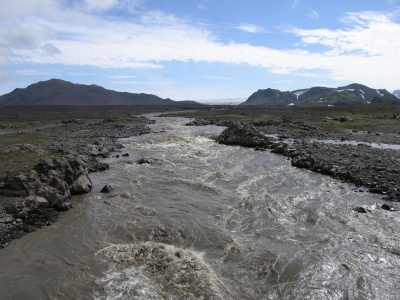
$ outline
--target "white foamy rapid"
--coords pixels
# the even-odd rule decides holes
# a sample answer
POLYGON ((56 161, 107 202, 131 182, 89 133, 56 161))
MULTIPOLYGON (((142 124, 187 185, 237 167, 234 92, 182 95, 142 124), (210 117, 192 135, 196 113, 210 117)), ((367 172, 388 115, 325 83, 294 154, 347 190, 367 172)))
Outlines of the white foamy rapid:
POLYGON ((109 269, 104 277, 96 281, 105 287, 103 297, 99 291, 96 296, 96 299, 184 299, 224 299, 224 292, 220 290, 221 285, 211 269, 203 260, 202 255, 194 251, 177 248, 173 246, 160 243, 147 242, 138 244, 122 245, 112 245, 97 252, 96 256, 101 259, 110 264, 109 269))

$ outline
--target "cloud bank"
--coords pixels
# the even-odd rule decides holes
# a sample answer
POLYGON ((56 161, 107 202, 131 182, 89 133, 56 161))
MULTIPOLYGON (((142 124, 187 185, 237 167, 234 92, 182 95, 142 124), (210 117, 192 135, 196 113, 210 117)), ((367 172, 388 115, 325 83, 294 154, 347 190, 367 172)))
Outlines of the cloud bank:
MULTIPOLYGON (((310 77, 322 74, 336 80, 354 80, 367 84, 394 88, 398 87, 400 59, 400 39, 397 38, 400 27, 389 14, 370 12, 349 13, 342 18, 343 29, 332 30, 323 28, 311 30, 292 28, 286 32, 298 38, 299 43, 288 49, 276 49, 265 46, 254 46, 237 42, 223 43, 207 27, 193 23, 189 23, 174 16, 158 11, 139 12, 134 9, 141 3, 137 0, 98 0, 66 1, 44 0, 3 0, 0 9, 0 65, 4 68, 10 64, 21 63, 79 65, 86 65, 101 68, 111 68, 154 69, 163 68, 163 63, 172 61, 221 63, 230 64, 243 64, 266 69, 273 74, 293 74, 310 77), (124 18, 103 13, 122 9, 129 13, 124 18), (324 50, 313 51, 315 45, 324 50)), ((252 33, 266 32, 264 28, 249 24, 242 24, 236 28, 252 33)), ((294 1, 292 6, 297 6, 299 1, 294 1)))

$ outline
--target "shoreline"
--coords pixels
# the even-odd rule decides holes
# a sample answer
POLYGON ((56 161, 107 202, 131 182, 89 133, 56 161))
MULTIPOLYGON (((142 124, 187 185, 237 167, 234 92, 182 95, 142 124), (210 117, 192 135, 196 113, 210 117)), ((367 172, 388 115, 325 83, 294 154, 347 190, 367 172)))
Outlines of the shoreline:
MULTIPOLYGON (((396 118, 397 114, 382 116, 373 116, 378 120, 385 118, 391 122, 387 126, 381 126, 357 120, 356 127, 350 117, 337 117, 333 114, 327 116, 327 110, 318 116, 327 126, 321 127, 315 126, 322 123, 314 116, 315 120, 302 121, 298 116, 301 112, 289 109, 277 111, 266 109, 264 113, 268 114, 268 120, 260 120, 260 111, 234 109, 225 113, 226 119, 216 118, 213 113, 195 115, 195 120, 187 125, 218 125, 227 126, 227 130, 218 137, 217 141, 224 144, 248 147, 263 151, 269 151, 286 157, 291 160, 291 166, 303 168, 355 185, 358 192, 370 192, 382 195, 382 200, 400 202, 400 120, 396 118), (369 143, 393 145, 398 150, 370 147, 369 143)), ((364 116, 358 116, 361 120, 364 116)))
POLYGON ((60 213, 71 208, 70 200, 72 196, 90 192, 92 187, 89 173, 105 171, 109 168, 108 164, 100 162, 101 158, 109 157, 113 152, 121 152, 123 147, 117 139, 145 134, 150 132, 148 125, 154 123, 139 115, 151 111, 159 111, 164 109, 158 107, 141 109, 136 108, 131 110, 121 109, 109 111, 105 109, 89 111, 79 109, 65 114, 57 110, 51 111, 47 119, 42 120, 40 115, 25 110, 26 115, 3 115, 3 124, 0 123, 0 152, 2 172, 0 178, 0 249, 5 247, 13 240, 19 238, 28 233, 56 222, 60 213), (9 125, 4 125, 5 119, 9 125))

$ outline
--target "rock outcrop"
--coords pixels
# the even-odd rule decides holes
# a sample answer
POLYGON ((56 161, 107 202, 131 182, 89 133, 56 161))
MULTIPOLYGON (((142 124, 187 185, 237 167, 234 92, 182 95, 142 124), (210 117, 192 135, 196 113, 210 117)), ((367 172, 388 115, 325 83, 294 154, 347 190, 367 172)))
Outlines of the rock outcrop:
POLYGON ((228 126, 228 128, 223 131, 220 136, 218 136, 216 140, 221 144, 232 145, 237 145, 245 147, 266 148, 271 147, 271 141, 266 137, 259 133, 259 132, 253 125, 244 123, 235 122, 228 126))
POLYGON ((68 210, 71 206, 69 201, 72 195, 76 195, 89 192, 92 188, 92 183, 89 177, 89 172, 86 163, 76 156, 68 155, 67 156, 58 158, 42 158, 39 162, 29 174, 19 174, 13 177, 6 178, 0 190, 0 194, 8 196, 20 197, 35 196, 43 197, 48 203, 49 207, 59 210, 68 210))

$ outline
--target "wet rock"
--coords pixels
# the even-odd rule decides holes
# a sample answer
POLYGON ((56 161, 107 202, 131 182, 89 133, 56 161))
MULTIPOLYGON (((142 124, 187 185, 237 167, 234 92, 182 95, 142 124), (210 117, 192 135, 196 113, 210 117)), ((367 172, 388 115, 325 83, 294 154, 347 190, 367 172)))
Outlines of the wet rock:
POLYGON ((92 189, 92 185, 87 166, 80 158, 70 155, 59 158, 42 158, 30 173, 26 174, 19 174, 13 177, 6 178, 3 185, 0 189, 2 195, 18 197, 32 196, 36 195, 45 198, 48 202, 50 207, 63 210, 70 205, 63 205, 70 199, 72 195, 87 193, 92 189))
POLYGON ((218 136, 216 140, 221 144, 232 145, 237 145, 247 147, 270 148, 272 144, 270 140, 266 137, 261 134, 253 125, 249 124, 241 123, 237 122, 228 126, 228 128, 223 131, 220 136, 218 136))
POLYGON ((18 174, 13 177, 6 177, 0 190, 0 194, 4 196, 8 196, 19 197, 27 196, 34 193, 35 189, 40 183, 40 179, 34 171, 29 174, 18 174))
POLYGON ((209 120, 201 119, 194 119, 194 120, 184 125, 189 126, 204 126, 213 124, 213 122, 209 120))
POLYGON ((13 207, 9 207, 7 208, 7 212, 17 215, 25 215, 31 211, 40 208, 45 208, 49 207, 49 202, 44 197, 36 196, 29 196, 24 198, 20 201, 15 202, 15 203, 13 207))
POLYGON ((360 213, 366 213, 371 212, 375 210, 376 210, 377 206, 376 204, 372 205, 369 205, 371 206, 365 205, 363 205, 358 207, 354 207, 353 210, 360 213))
POLYGON ((291 164, 294 166, 301 168, 310 168, 314 166, 315 162, 315 158, 311 155, 301 155, 303 156, 299 156, 292 159, 291 164))
POLYGON ((100 162, 96 159, 92 159, 94 160, 90 160, 88 164, 89 172, 96 172, 108 170, 110 168, 108 163, 100 162))
POLYGON ((103 193, 109 193, 115 189, 110 185, 105 185, 101 190, 100 192, 103 193))
POLYGON ((77 178, 70 186, 71 194, 73 195, 77 195, 87 193, 91 191, 92 187, 92 183, 87 173, 87 175, 82 174, 82 175, 77 178))
POLYGON ((34 169, 41 177, 46 176, 49 182, 53 178, 58 178, 66 182, 70 190, 73 195, 79 194, 86 193, 90 191, 92 187, 91 181, 89 177, 89 173, 88 168, 86 163, 78 157, 71 155, 69 155, 64 157, 51 159, 47 158, 41 159, 34 169))
POLYGON ((152 164, 153 162, 153 160, 151 159, 143 158, 139 160, 138 159, 137 164, 152 164))
POLYGON ((398 211, 398 208, 395 206, 387 204, 383 204, 381 207, 381 209, 387 210, 390 211, 398 211))

